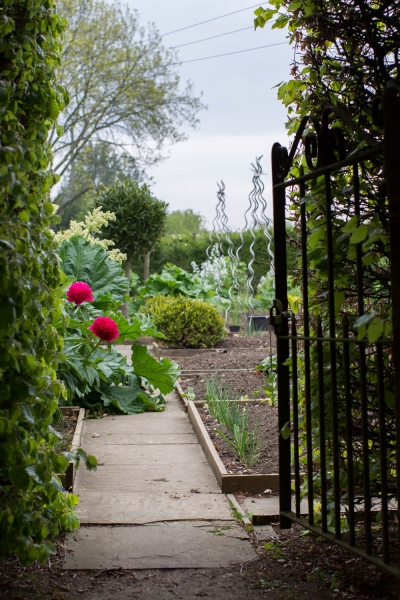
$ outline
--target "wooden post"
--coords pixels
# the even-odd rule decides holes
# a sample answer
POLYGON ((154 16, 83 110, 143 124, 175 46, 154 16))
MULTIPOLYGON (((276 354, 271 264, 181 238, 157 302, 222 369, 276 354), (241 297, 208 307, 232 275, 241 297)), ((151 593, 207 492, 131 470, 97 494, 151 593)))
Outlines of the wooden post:
POLYGON ((144 261, 144 281, 146 281, 149 276, 150 270, 150 252, 148 252, 145 254, 144 261))

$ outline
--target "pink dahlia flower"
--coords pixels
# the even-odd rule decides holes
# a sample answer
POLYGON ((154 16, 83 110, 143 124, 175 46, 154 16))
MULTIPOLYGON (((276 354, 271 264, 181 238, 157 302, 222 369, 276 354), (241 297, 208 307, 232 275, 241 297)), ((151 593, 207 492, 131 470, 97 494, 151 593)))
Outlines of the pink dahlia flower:
POLYGON ((110 342, 119 337, 119 333, 117 323, 112 319, 108 317, 97 317, 92 324, 88 329, 92 331, 93 334, 99 338, 104 341, 110 342))
POLYGON ((69 288, 67 292, 67 300, 70 302, 74 302, 77 306, 85 302, 90 302, 94 300, 91 289, 89 285, 83 282, 74 282, 69 288))

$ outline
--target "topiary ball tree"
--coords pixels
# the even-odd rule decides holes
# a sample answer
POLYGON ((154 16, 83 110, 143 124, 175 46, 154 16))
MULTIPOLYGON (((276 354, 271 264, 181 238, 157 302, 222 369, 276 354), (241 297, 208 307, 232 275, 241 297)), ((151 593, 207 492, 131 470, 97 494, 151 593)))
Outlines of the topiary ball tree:
MULTIPOLYGON (((132 259, 140 258, 155 248, 156 244, 163 235, 167 213, 168 204, 156 198, 146 184, 140 185, 137 181, 128 180, 123 182, 119 181, 111 186, 101 188, 95 199, 95 207, 101 207, 105 211, 110 211, 115 214, 116 220, 109 223, 101 233, 105 237, 112 240, 120 251, 126 253, 127 257, 125 265, 125 275, 129 279, 132 259)), ((126 317, 128 309, 126 304, 123 311, 126 317)))
POLYGON ((129 180, 123 182, 119 181, 111 186, 101 188, 95 199, 95 207, 102 207, 103 211, 109 211, 115 214, 116 219, 103 228, 101 235, 111 239, 120 251, 127 254, 126 267, 126 274, 129 278, 130 270, 130 263, 132 259, 141 257, 153 249, 163 234, 166 220, 168 204, 156 198, 152 193, 148 185, 129 180))

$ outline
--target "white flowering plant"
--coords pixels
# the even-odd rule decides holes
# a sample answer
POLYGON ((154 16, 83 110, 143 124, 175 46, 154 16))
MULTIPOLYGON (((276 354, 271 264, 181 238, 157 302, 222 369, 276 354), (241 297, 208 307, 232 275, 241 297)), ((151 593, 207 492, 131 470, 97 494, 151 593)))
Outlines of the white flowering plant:
POLYGON ((117 249, 109 249, 115 245, 113 241, 96 237, 96 234, 100 233, 102 227, 107 226, 110 221, 116 221, 115 214, 109 211, 103 212, 101 206, 88 213, 85 218, 84 222, 78 222, 71 220, 69 229, 59 232, 54 235, 55 242, 59 245, 64 241, 69 240, 75 236, 80 236, 92 244, 96 244, 100 246, 108 252, 110 258, 116 262, 121 264, 128 257, 117 249))
MULTIPOLYGON (((230 258, 221 254, 218 244, 214 244, 210 251, 210 258, 199 266, 193 261, 191 264, 193 272, 199 279, 202 285, 214 289, 218 289, 220 295, 227 298, 229 290, 233 284, 233 273, 235 272, 238 285, 241 290, 244 286, 247 278, 246 271, 246 265, 242 263, 235 264, 230 258)), ((235 295, 239 290, 235 290, 235 295)))

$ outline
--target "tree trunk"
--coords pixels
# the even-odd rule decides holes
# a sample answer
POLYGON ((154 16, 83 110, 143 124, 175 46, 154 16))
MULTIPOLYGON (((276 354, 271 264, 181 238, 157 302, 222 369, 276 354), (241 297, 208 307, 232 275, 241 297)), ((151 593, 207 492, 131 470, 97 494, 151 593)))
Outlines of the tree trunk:
POLYGON ((144 258, 144 281, 146 281, 149 276, 150 270, 150 252, 147 252, 144 258))
MULTIPOLYGON (((131 261, 131 257, 127 257, 127 258, 125 262, 125 276, 130 280, 131 261)), ((128 301, 122 306, 121 311, 124 317, 127 319, 129 318, 129 303, 128 301)))

